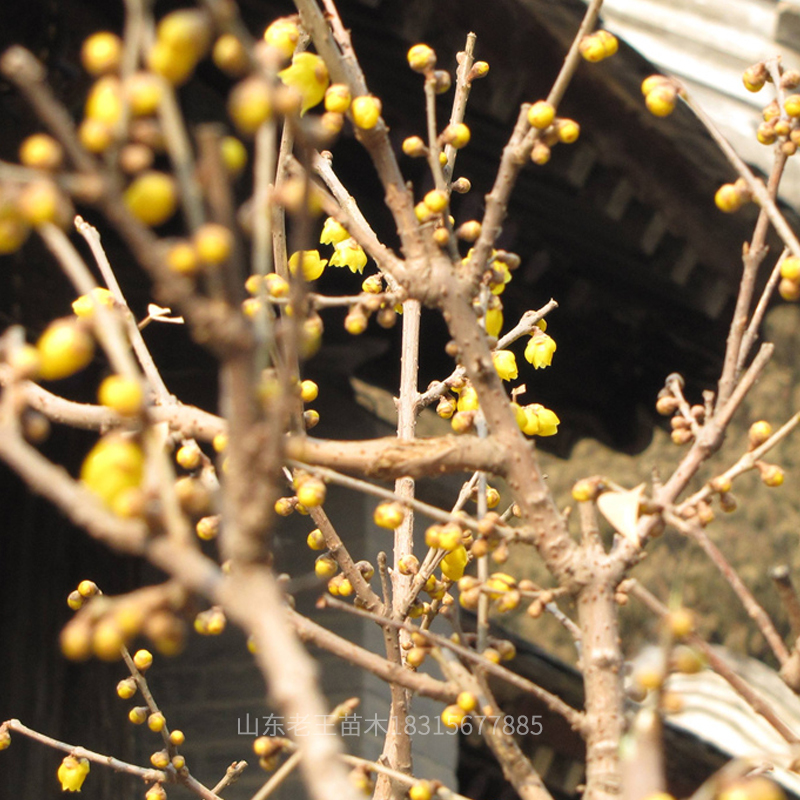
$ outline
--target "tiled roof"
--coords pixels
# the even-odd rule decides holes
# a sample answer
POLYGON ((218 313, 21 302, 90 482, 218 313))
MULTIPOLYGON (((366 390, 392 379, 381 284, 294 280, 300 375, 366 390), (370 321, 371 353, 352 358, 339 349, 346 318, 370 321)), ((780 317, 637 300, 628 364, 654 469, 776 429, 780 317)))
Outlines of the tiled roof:
MULTIPOLYGON (((769 0, 605 0, 602 11, 606 27, 621 37, 663 71, 679 78, 703 106, 744 159, 765 173, 769 172, 772 159, 772 148, 761 145, 755 139, 761 108, 772 99, 767 88, 756 94, 746 91, 741 80, 742 71, 755 62, 781 54, 784 64, 790 68, 800 68, 800 3, 769 0)), ((790 158, 782 188, 782 199, 800 207, 800 163, 790 158)))

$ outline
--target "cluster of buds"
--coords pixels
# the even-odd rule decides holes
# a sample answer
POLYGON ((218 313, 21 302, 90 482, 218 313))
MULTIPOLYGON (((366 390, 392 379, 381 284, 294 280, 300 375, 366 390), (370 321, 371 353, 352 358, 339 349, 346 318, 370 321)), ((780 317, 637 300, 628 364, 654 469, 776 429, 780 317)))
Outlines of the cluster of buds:
POLYGON ((679 400, 669 388, 665 387, 660 390, 656 403, 656 411, 663 416, 670 416, 671 436, 672 440, 675 444, 682 445, 693 441, 697 426, 704 424, 706 417, 706 408, 700 404, 694 404, 688 408, 688 414, 683 413, 679 400))
POLYGON ((225 630, 227 621, 223 610, 218 606, 214 606, 197 614, 194 621, 194 629, 198 634, 206 636, 213 636, 221 634, 225 630))
MULTIPOLYGON (((783 469, 778 465, 765 462, 761 460, 756 460, 754 466, 758 471, 763 483, 769 487, 778 487, 782 485, 785 477, 783 469)), ((748 448, 751 452, 764 444, 772 437, 773 431, 772 426, 765 420, 759 420, 751 424, 748 433, 748 448)))
POLYGON ((470 713, 475 711, 478 707, 479 703, 477 696, 470 692, 461 692, 458 696, 455 704, 448 705, 442 712, 441 717, 442 724, 447 728, 453 730, 458 730, 463 724, 470 713))
POLYGON ((645 98, 646 107, 654 116, 661 117, 669 116, 675 109, 678 97, 681 93, 679 86, 671 79, 665 76, 656 74, 645 78, 641 86, 641 91, 645 98))
POLYGON ((339 597, 348 597, 353 594, 354 589, 350 580, 345 575, 340 573, 330 578, 327 584, 327 590, 332 596, 339 597))
MULTIPOLYGON (((789 94, 783 102, 782 108, 777 100, 773 100, 762 110, 763 122, 758 126, 756 137, 759 142, 765 145, 779 144, 781 151, 787 156, 794 155, 800 142, 800 129, 796 120, 800 117, 800 94, 789 94)), ((764 63, 760 62, 745 70, 743 77, 744 86, 750 91, 757 92, 768 82, 772 82, 772 76, 764 63)), ((780 89, 791 91, 800 87, 800 73, 796 70, 785 70, 778 64, 775 68, 781 71, 780 89)))
MULTIPOLYGON (((60 641, 62 651, 67 658, 78 661, 88 659, 92 654, 103 660, 112 661, 122 658, 124 648, 139 634, 144 634, 152 641, 160 652, 170 655, 176 653, 182 648, 185 635, 185 626, 162 594, 144 591, 140 592, 134 597, 111 598, 104 596, 93 581, 85 580, 67 597, 67 602, 72 610, 79 612, 62 630, 60 641)), ((182 603, 183 597, 176 595, 173 599, 176 604, 182 603)))
POLYGON ((596 63, 614 55, 618 50, 619 44, 617 38, 609 32, 601 29, 594 32, 583 37, 579 44, 579 52, 584 59, 589 62, 596 63))
POLYGON ((459 602, 462 607, 471 610, 477 609, 481 595, 487 595, 492 602, 494 609, 499 613, 505 613, 515 610, 519 607, 522 596, 516 580, 510 575, 500 572, 494 572, 484 583, 472 576, 464 576, 458 581, 459 595, 459 602))
POLYGON ((548 101, 540 99, 530 106, 527 113, 527 120, 531 127, 537 131, 537 136, 530 155, 532 162, 539 165, 544 165, 550 160, 552 148, 559 143, 570 144, 574 143, 580 137, 580 125, 573 119, 556 117, 556 108, 548 101))
POLYGON ((262 736, 255 739, 253 746, 254 753, 258 756, 260 768, 270 772, 275 770, 279 764, 281 755, 291 750, 293 746, 289 740, 281 737, 262 736))
POLYGON ((417 631, 411 633, 408 641, 403 642, 402 647, 405 652, 404 657, 405 663, 411 668, 415 670, 422 666, 426 658, 430 653, 432 648, 430 640, 423 634, 417 631))
POLYGON ((800 258, 790 255, 783 259, 780 265, 780 274, 781 278, 778 289, 779 293, 784 300, 791 302, 795 302, 800 300, 800 258))
POLYGON ((296 494, 297 504, 295 508, 300 504, 305 509, 313 508, 323 504, 326 496, 326 486, 323 480, 317 477, 301 471, 295 473, 293 481, 296 494))

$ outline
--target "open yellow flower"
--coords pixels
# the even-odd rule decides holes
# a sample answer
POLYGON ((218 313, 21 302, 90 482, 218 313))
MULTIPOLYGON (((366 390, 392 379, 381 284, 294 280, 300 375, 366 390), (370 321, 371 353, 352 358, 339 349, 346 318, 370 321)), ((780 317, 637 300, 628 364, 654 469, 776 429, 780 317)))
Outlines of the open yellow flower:
POLYGON ((314 53, 302 52, 294 55, 291 65, 278 73, 279 77, 284 84, 296 90, 302 98, 301 115, 322 101, 330 82, 328 70, 322 58, 314 53))
POLYGON ((354 273, 362 273, 367 263, 367 255, 361 246, 351 238, 349 238, 335 245, 335 251, 330 260, 330 266, 347 267, 354 273))
POLYGON ((61 783, 62 791, 80 792, 85 779, 90 770, 89 761, 85 758, 77 758, 71 755, 65 757, 58 769, 57 774, 58 779, 61 783))
POLYGON ((526 360, 533 365, 535 369, 543 368, 549 366, 552 362, 553 355, 556 349, 556 342, 548 335, 536 329, 528 342, 524 354, 526 360))
POLYGON ((457 581, 462 577, 469 559, 467 551, 463 544, 461 544, 447 554, 442 560, 440 565, 443 574, 452 581, 457 581))
POLYGON ((303 278, 307 281, 312 281, 318 279, 323 273, 328 261, 325 259, 321 259, 317 250, 310 251, 302 251, 302 267, 300 267, 301 259, 301 251, 293 253, 289 259, 288 264, 290 271, 293 275, 297 274, 299 268, 301 268, 303 278))
POLYGON ((492 264, 492 269, 499 275, 499 280, 495 281, 494 278, 490 284, 490 289, 493 295, 497 295, 502 294, 505 289, 506 284, 511 280, 511 273, 507 264, 500 261, 494 261, 492 264))
POLYGON ((107 308, 111 308, 114 304, 114 299, 113 295, 108 289, 100 287, 96 287, 88 294, 79 296, 72 304, 73 313, 80 317, 91 317, 94 312, 95 304, 103 305, 107 308))
POLYGON ((554 412, 538 403, 534 403, 523 408, 526 418, 526 423, 522 430, 526 435, 551 436, 556 434, 560 420, 554 412))
POLYGON ((349 238, 349 234, 346 228, 340 223, 332 217, 328 217, 325 221, 323 227, 320 237, 320 243, 325 244, 339 244, 349 238))
POLYGON ((479 407, 478 397, 476 390, 471 386, 466 386, 461 390, 457 404, 457 411, 476 411, 479 407))
POLYGON ((486 311, 485 318, 485 328, 488 336, 499 337, 503 324, 503 314, 502 307, 490 308, 486 311))
POLYGON ((516 379, 518 376, 518 370, 514 353, 508 350, 498 350, 493 353, 493 360, 495 368, 501 379, 507 381, 516 379))

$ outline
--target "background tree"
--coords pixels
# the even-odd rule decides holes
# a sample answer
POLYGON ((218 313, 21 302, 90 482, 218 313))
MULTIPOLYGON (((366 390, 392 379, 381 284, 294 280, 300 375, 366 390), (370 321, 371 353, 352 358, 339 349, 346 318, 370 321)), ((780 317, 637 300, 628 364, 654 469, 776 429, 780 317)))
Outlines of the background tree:
MULTIPOLYGON (((529 437, 556 435, 559 415, 529 398, 519 379, 513 344, 526 336, 524 358, 535 370, 551 366, 557 346, 543 324, 556 302, 504 321, 502 297, 520 257, 496 247, 514 183, 523 165, 547 163, 553 148, 575 142, 581 126, 557 112, 578 63, 604 60, 618 49, 614 36, 596 28, 600 2, 592 1, 548 96, 522 105, 480 219, 455 220, 450 215, 452 195, 470 191, 469 179, 454 176, 458 153, 471 139, 464 115, 472 84, 488 72, 468 35, 455 76, 437 68, 436 52, 422 42, 408 50, 408 65, 423 76, 427 135, 404 140, 404 154, 427 161, 433 188, 425 193, 406 184, 380 112, 334 5, 297 0, 299 16, 275 20, 255 43, 232 4, 210 2, 153 20, 144 4, 128 4, 124 39, 102 31, 84 42, 82 64, 93 79, 78 127, 46 82, 41 64, 21 46, 6 50, 0 65, 48 130, 22 142, 18 164, 2 164, 0 248, 11 253, 32 234, 40 238, 75 287, 74 316, 52 322, 33 346, 18 327, 3 335, 0 458, 91 535, 121 551, 144 557, 170 577, 166 582, 112 598, 84 580, 68 598, 77 615, 62 633, 61 648, 70 659, 123 657, 132 675, 117 689, 122 697, 144 696, 129 718, 163 734, 164 746, 145 768, 51 739, 13 719, 2 725, 2 743, 18 732, 67 752, 58 777, 66 791, 79 789, 93 760, 144 778, 150 800, 164 797, 164 784, 180 782, 203 798, 216 798, 236 771, 212 790, 193 779, 180 752, 184 734, 169 728, 143 678, 152 656, 126 647, 141 633, 167 654, 180 646, 183 617, 200 597, 210 606, 194 616, 198 632, 214 633, 230 619, 247 633, 274 707, 283 717, 319 720, 305 738, 262 737, 255 750, 266 770, 288 753, 279 777, 298 764, 312 797, 353 796, 364 788, 380 797, 453 797, 451 789, 415 778, 406 721, 413 692, 443 701, 442 725, 478 727, 521 798, 550 796, 515 739, 517 720, 494 700, 488 677, 517 680, 502 663, 511 648, 490 636, 489 615, 523 608, 556 616, 574 637, 585 686, 585 708, 577 709, 529 682, 524 686, 581 732, 587 745, 586 797, 644 796, 665 789, 659 761, 658 722, 673 642, 689 639, 720 672, 726 668, 694 632, 691 610, 665 607, 628 574, 667 525, 696 540, 728 579, 769 643, 788 685, 798 687, 797 657, 705 534, 715 506, 731 508, 733 481, 753 470, 769 488, 783 483, 783 471, 763 458, 800 422, 797 414, 776 431, 763 419, 752 423, 747 450, 693 487, 698 471, 717 453, 732 418, 773 354, 768 343, 752 355, 768 300, 777 287, 786 300, 800 297, 800 245, 774 202, 785 161, 794 153, 800 77, 775 60, 747 70, 745 86, 759 91, 770 78, 778 97, 758 135, 776 146, 775 167, 766 187, 717 136, 740 177, 717 192, 718 207, 730 213, 754 199, 760 207, 759 221, 744 253, 742 282, 718 386, 692 404, 679 374, 667 375, 657 408, 671 419, 673 442, 687 449, 675 469, 626 490, 607 475, 584 478, 573 487, 574 515, 555 504, 529 437), (344 330, 357 337, 372 318, 389 328, 400 315, 403 330, 396 438, 354 441, 313 439, 317 388, 301 367, 320 345, 326 315, 345 308, 344 330), (391 697, 391 720, 380 763, 350 758, 328 730, 352 712, 354 703, 328 708, 303 639, 386 679, 391 697), (292 581, 273 571, 273 527, 292 512, 308 513, 316 527, 308 536, 328 592, 322 603, 370 618, 383 630, 384 652, 361 649, 292 609, 292 581), (620 747, 626 724, 618 609, 633 595, 665 619, 663 661, 635 730, 639 755, 625 770, 620 747), (184 404, 170 394, 140 333, 144 323, 182 323, 219 363, 219 416, 184 404), (230 183, 247 161, 247 148, 212 122, 188 132, 177 98, 195 69, 209 57, 231 80, 227 115, 240 136, 253 142, 252 194, 238 209, 230 183), (349 124, 377 172, 397 233, 398 247, 386 247, 339 178, 324 148, 349 124), (360 561, 324 513, 326 487, 333 483, 376 496, 375 523, 394 532, 393 552, 360 561), (72 201, 100 213, 151 278, 156 302, 137 325, 94 227, 72 211, 72 201), (102 433, 75 478, 46 458, 35 444, 45 418, 102 433), (418 386, 421 307, 437 312, 449 330, 453 371, 421 392, 418 386), (65 379, 88 366, 98 345, 109 365, 95 404, 77 404, 36 384, 65 379), (450 509, 435 508, 415 499, 415 480, 448 472, 472 473, 450 509), (504 563, 511 543, 532 547, 547 570, 547 581, 519 580, 491 566, 504 563), (355 294, 318 293, 314 283, 335 266, 361 274, 371 258, 378 267, 355 294), (456 585, 460 605, 476 613, 476 633, 446 638, 429 631, 436 616, 454 617, 456 585), (787 244, 760 297, 754 288, 770 224, 787 244), (414 433, 419 412, 432 404, 458 435, 421 438, 414 433), (67 232, 74 221, 106 286, 99 287, 67 232), (452 87, 455 98, 448 122, 437 122, 436 97, 452 87), (503 480, 514 502, 501 514, 490 478, 503 480), (440 679, 415 671, 428 656, 438 662, 440 679), (562 599, 574 604, 574 621, 557 607, 562 599), (463 511, 470 494, 476 495, 476 513, 463 511), (415 536, 415 519, 433 522, 415 536), (615 533, 602 535, 601 516, 615 533)), ((670 114, 681 97, 713 132, 713 128, 673 79, 652 75, 642 86, 646 107, 659 118, 670 114)), ((756 707, 788 738, 795 737, 769 707, 756 707)), ((756 696, 726 672, 749 701, 756 696)))

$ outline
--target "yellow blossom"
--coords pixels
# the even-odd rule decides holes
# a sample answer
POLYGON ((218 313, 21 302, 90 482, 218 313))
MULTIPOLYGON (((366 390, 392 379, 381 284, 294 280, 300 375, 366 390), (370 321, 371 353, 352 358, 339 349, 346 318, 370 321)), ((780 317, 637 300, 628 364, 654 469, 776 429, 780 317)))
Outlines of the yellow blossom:
POLYGON ((535 369, 543 368, 549 366, 552 362, 553 355, 556 349, 556 342, 548 335, 537 331, 530 339, 525 349, 524 356, 527 361, 533 365, 535 369))
POLYGON ((61 783, 62 791, 79 792, 90 769, 89 761, 84 758, 77 758, 71 755, 65 757, 58 769, 57 774, 58 779, 61 783))
POLYGON ((511 279, 511 273, 507 264, 500 261, 494 261, 491 268, 501 277, 497 282, 493 280, 490 284, 490 289, 493 295, 500 295, 504 290, 506 285, 511 279))
POLYGON ((490 308, 486 311, 485 320, 485 327, 486 331, 489 336, 498 337, 502 329, 503 323, 503 315, 502 308, 490 308))
MULTIPOLYGON (((302 264, 302 276, 307 281, 312 281, 317 279, 322 275, 326 265, 328 263, 326 259, 320 259, 318 250, 303 251, 302 264)), ((296 275, 300 264, 301 252, 299 251, 292 254, 288 262, 289 268, 292 274, 296 275)))
POLYGON ((88 317, 92 316, 95 306, 95 302, 108 308, 112 307, 114 303, 114 298, 111 292, 107 288, 96 287, 88 294, 79 296, 72 304, 73 313, 80 317, 88 317))
POLYGON ((296 53, 292 60, 292 64, 278 73, 279 77, 284 84, 298 91, 302 99, 301 115, 322 101, 330 82, 328 70, 322 58, 315 54, 307 52, 296 53))
POLYGON ((551 410, 546 408, 540 404, 535 403, 524 407, 524 411, 526 416, 526 424, 522 429, 526 435, 551 436, 556 434, 560 421, 557 415, 551 410))
POLYGON ((479 406, 477 392, 472 386, 467 386, 461 391, 457 405, 457 411, 472 411, 477 410, 479 406))
POLYGON ((354 273, 362 273, 367 262, 367 256, 362 247, 355 242, 352 238, 349 238, 335 245, 335 251, 330 260, 330 266, 347 267, 354 273))
POLYGON ((349 238, 349 234, 346 228, 340 223, 332 217, 328 217, 325 221, 320 237, 320 243, 325 244, 338 244, 349 238))
POLYGON ((493 353, 493 360, 495 368, 501 379, 507 381, 516 379, 518 376, 518 370, 514 353, 508 350, 499 350, 493 353))
POLYGON ((443 574, 452 581, 457 581, 463 576, 465 568, 468 562, 468 556, 467 551, 464 545, 460 544, 443 558, 440 565, 443 574))

